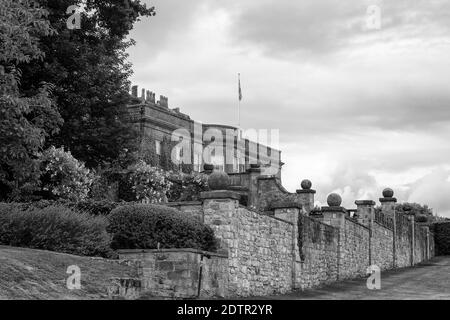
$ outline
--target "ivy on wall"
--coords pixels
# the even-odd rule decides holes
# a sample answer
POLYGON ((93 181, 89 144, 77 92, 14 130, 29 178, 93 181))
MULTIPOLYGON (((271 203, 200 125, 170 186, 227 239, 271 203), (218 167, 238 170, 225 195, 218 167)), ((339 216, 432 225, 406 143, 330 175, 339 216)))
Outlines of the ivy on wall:
POLYGON ((298 218, 298 237, 297 241, 298 241, 299 254, 301 262, 304 262, 305 260, 305 254, 303 249, 304 239, 305 229, 304 231, 304 226, 305 220, 304 222, 305 217, 303 215, 299 215, 298 218))

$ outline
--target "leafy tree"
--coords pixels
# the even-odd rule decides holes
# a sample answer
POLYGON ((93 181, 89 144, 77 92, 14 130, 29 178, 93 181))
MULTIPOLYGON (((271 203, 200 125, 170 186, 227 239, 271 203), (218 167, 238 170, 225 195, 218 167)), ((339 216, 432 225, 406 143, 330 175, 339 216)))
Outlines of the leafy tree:
POLYGON ((39 164, 37 158, 44 144, 45 139, 58 131, 58 127, 61 123, 61 119, 50 97, 52 86, 44 82, 37 82, 33 91, 27 93, 21 90, 20 86, 23 73, 19 67, 21 65, 44 59, 45 55, 39 48, 39 37, 55 35, 47 19, 48 12, 37 5, 33 1, 23 0, 1 0, 0 5, 0 145, 0 198, 4 199, 8 196, 16 198, 25 194, 31 194, 36 186, 39 176, 39 164))
POLYGON ((37 64, 23 66, 24 76, 22 87, 28 91, 34 92, 40 82, 44 81, 55 85, 54 94, 57 105, 64 120, 60 133, 48 140, 47 145, 63 146, 70 151, 76 158, 85 162, 89 168, 110 163, 117 159, 124 149, 132 150, 137 148, 137 133, 127 119, 126 105, 130 102, 129 91, 130 84, 128 79, 131 74, 131 66, 127 61, 126 49, 135 42, 126 39, 134 23, 142 16, 151 16, 155 13, 154 8, 148 8, 138 0, 36 0, 49 11, 49 21, 58 34, 48 34, 42 41, 41 48, 46 54, 45 58, 37 64), (69 15, 65 12, 70 5, 80 5, 84 10, 81 14, 81 29, 69 30, 66 24, 69 15))
POLYGON ((408 215, 414 215, 416 222, 427 222, 431 221, 433 217, 433 210, 426 205, 422 205, 417 203, 410 203, 404 202, 406 203, 397 204, 396 207, 396 212, 402 213, 408 215))

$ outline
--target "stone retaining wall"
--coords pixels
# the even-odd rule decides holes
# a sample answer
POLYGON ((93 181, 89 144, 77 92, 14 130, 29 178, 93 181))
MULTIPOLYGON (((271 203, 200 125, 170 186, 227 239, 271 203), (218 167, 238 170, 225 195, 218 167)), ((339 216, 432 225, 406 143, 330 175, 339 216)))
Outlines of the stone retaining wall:
POLYGON ((201 203, 182 203, 172 204, 185 214, 202 221, 213 229, 220 243, 220 255, 187 249, 120 251, 121 258, 141 262, 141 288, 148 294, 164 298, 174 298, 262 296, 286 293, 293 290, 309 288, 331 283, 338 280, 366 276, 367 268, 375 264, 383 270, 414 264, 427 260, 434 255, 433 235, 426 228, 404 218, 397 223, 387 214, 385 220, 375 221, 374 201, 359 201, 357 215, 351 218, 348 211, 340 207, 323 207, 320 215, 310 216, 302 204, 285 200, 271 204, 271 214, 259 212, 239 204, 239 195, 231 190, 204 192, 201 203))

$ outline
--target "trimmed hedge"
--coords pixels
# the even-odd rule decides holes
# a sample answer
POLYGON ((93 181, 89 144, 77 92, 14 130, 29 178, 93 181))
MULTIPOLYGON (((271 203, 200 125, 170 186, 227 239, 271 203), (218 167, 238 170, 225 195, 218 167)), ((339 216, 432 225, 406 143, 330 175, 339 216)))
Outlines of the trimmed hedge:
POLYGON ((106 200, 88 200, 76 202, 60 200, 40 200, 38 201, 32 202, 10 203, 10 205, 14 206, 22 210, 26 210, 43 209, 48 207, 57 206, 63 206, 70 209, 83 213, 88 213, 94 215, 106 216, 110 214, 112 210, 120 205, 120 203, 110 201, 106 200))
POLYGON ((439 222, 432 225, 431 229, 434 233, 434 235, 436 255, 450 255, 450 222, 439 222))
POLYGON ((96 217, 86 213, 75 212, 64 206, 50 206, 40 209, 33 207, 28 210, 23 210, 16 204, 0 203, 0 244, 5 245, 53 251, 86 256, 91 256, 112 257, 114 255, 110 247, 110 236, 106 233, 107 219, 103 217, 96 217))
POLYGON ((107 229, 112 235, 112 249, 153 249, 158 248, 158 243, 160 248, 191 248, 209 251, 213 251, 217 250, 217 242, 214 236, 213 230, 199 221, 186 216, 179 211, 173 208, 157 205, 136 204, 123 206, 114 209, 108 217, 110 223, 107 229))

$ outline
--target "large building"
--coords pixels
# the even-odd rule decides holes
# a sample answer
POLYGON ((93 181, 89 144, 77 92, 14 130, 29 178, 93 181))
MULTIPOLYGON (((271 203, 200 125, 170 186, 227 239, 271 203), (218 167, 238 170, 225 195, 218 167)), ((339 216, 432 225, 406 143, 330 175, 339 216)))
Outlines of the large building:
POLYGON ((138 86, 133 86, 132 91, 133 102, 128 108, 133 122, 139 127, 141 142, 141 152, 152 156, 157 165, 168 160, 163 159, 164 153, 168 146, 170 154, 175 156, 176 160, 192 165, 194 171, 202 172, 204 163, 213 164, 217 170, 223 170, 228 173, 237 173, 244 172, 253 164, 257 164, 266 169, 266 174, 271 174, 280 178, 282 165, 281 158, 281 152, 258 142, 258 131, 250 130, 243 132, 236 127, 217 124, 202 124, 191 119, 188 115, 181 113, 179 108, 169 108, 168 98, 163 96, 157 101, 153 92, 142 89, 140 98, 138 94, 138 86), (179 147, 180 143, 173 141, 174 132, 185 132, 191 152, 184 154, 185 150, 179 147))

